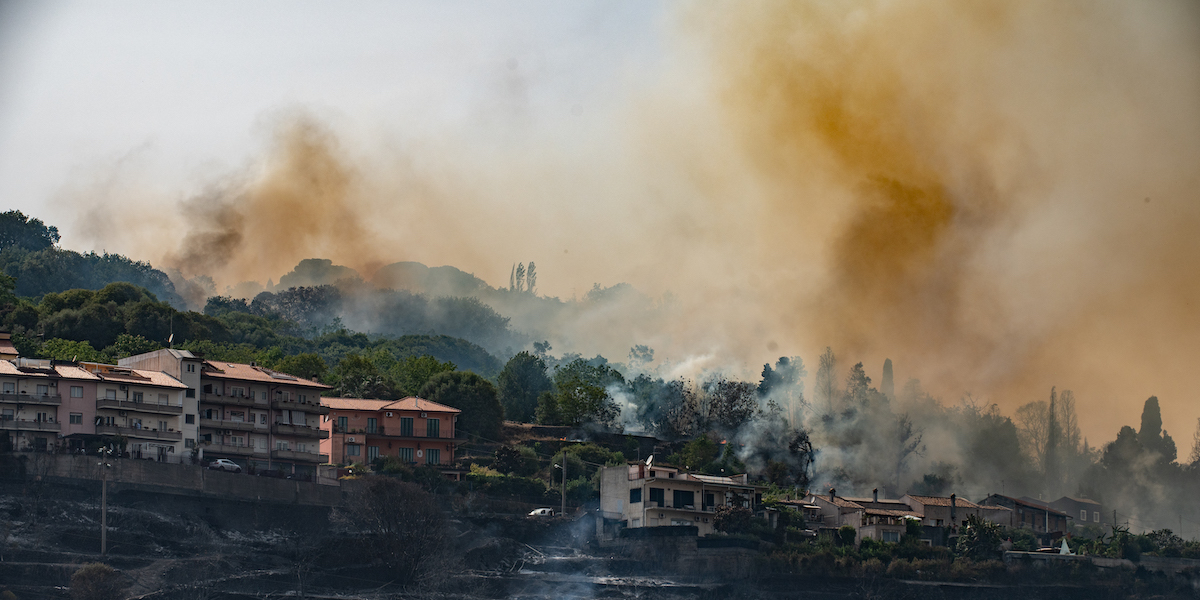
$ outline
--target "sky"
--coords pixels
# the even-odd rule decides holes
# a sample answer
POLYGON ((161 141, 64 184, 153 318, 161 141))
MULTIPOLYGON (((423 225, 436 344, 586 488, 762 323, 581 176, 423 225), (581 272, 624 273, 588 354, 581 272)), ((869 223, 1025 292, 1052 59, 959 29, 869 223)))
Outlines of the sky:
POLYGON ((1194 3, 1039 2, 905 3, 880 0, 840 3, 529 2, 525 3, 160 3, 7 2, 0 5, 0 194, 8 205, 60 227, 66 248, 118 252, 193 276, 207 273, 223 286, 276 279, 303 258, 326 257, 365 273, 399 259, 453 265, 502 286, 514 262, 537 261, 542 294, 580 298, 595 284, 631 283, 669 313, 631 338, 597 340, 588 354, 646 343, 678 364, 741 368, 750 376, 779 355, 802 355, 814 372, 817 354, 830 345, 846 367, 861 360, 877 381, 884 357, 895 360, 898 382, 914 376, 950 404, 966 391, 1011 411, 1055 387, 1075 390, 1085 436, 1107 442, 1122 424, 1135 425, 1146 396, 1160 395, 1166 427, 1186 450, 1200 412, 1190 375, 1200 356, 1200 196, 1200 11, 1194 3))

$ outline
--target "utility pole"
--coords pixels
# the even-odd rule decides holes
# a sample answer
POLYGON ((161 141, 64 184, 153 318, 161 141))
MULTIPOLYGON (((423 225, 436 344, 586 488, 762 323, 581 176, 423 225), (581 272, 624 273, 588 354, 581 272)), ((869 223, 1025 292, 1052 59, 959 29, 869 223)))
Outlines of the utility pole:
POLYGON ((102 462, 97 464, 101 467, 102 475, 102 489, 101 542, 101 555, 106 557, 107 543, 107 474, 112 465, 107 461, 112 452, 111 448, 100 448, 98 452, 102 457, 102 462))

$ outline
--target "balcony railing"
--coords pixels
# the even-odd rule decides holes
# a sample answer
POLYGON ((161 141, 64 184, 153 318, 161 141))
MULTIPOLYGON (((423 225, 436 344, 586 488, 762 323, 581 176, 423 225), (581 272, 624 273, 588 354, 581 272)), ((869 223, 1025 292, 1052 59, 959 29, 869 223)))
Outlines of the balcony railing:
POLYGON ((18 394, 4 393, 0 395, 0 403, 30 404, 51 405, 60 405, 62 400, 61 395, 56 394, 52 395, 40 395, 18 394))
POLYGON ((325 439, 329 439, 329 432, 313 427, 280 423, 276 423, 271 426, 271 431, 273 434, 294 436, 299 437, 325 439))
POLYGON ((284 400, 276 399, 271 402, 271 407, 275 409, 301 411, 308 413, 328 414, 330 411, 329 407, 323 406, 318 402, 302 402, 295 400, 284 400))
POLYGON ((112 425, 96 425, 96 433, 100 435, 118 435, 128 437, 169 441, 178 441, 182 439, 182 432, 176 431, 162 431, 146 428, 127 427, 112 425))
POLYGON ((0 419, 0 429, 7 430, 34 431, 40 431, 57 432, 61 431, 61 424, 53 421, 41 421, 17 420, 10 418, 0 419))
MULTIPOLYGON (((316 453, 305 452, 290 450, 272 450, 270 454, 272 459, 301 461, 306 462, 322 462, 322 457, 327 455, 320 455, 316 453)), ((327 462, 327 456, 324 461, 327 462)))
POLYGON ((269 404, 266 400, 260 400, 246 396, 230 395, 221 395, 209 393, 200 393, 200 403, 210 404, 227 405, 250 407, 268 408, 269 404))
POLYGON ((259 426, 252 422, 227 420, 209 419, 201 418, 198 425, 203 429, 226 429, 240 431, 256 431, 266 432, 266 425, 259 426))
POLYGON ((258 455, 265 456, 267 453, 266 449, 257 449, 252 446, 244 445, 240 446, 236 445, 214 444, 204 444, 200 446, 204 451, 206 456, 210 454, 219 454, 235 456, 253 456, 258 455))
POLYGON ((181 405, 163 404, 144 402, 136 402, 128 400, 122 400, 107 398, 99 398, 96 404, 97 409, 113 409, 160 414, 172 414, 177 415, 182 413, 183 408, 181 405))
POLYGON ((378 425, 374 428, 366 427, 341 427, 334 424, 332 433, 359 434, 397 438, 411 438, 423 440, 444 440, 448 441, 465 440, 467 435, 457 432, 452 436, 447 436, 442 431, 440 435, 433 437, 426 435, 427 430, 407 429, 400 427, 394 427, 389 430, 383 425, 378 425))

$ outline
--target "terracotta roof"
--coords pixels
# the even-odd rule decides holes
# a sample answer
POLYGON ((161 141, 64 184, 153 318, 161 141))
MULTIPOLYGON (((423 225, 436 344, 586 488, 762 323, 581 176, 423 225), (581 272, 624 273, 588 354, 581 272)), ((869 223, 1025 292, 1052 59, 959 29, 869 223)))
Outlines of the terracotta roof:
POLYGON ((995 510, 1006 511, 1013 512, 1011 508, 999 505, 979 505, 980 509, 985 510, 995 510))
POLYGON ((215 361, 205 361, 201 376, 219 379, 241 381, 250 381, 283 385, 290 385, 323 390, 332 389, 331 386, 289 375, 261 367, 246 364, 215 361))
MULTIPOLYGON (((925 496, 921 496, 909 494, 908 497, 926 506, 940 506, 951 507, 950 498, 946 497, 925 496)), ((955 506, 958 508, 979 508, 979 505, 958 496, 955 500, 955 506)))
MULTIPOLYGON (((843 508, 859 509, 863 509, 864 507, 850 500, 840 497, 834 496, 832 503, 836 506, 843 508)), ((830 504, 830 497, 827 495, 816 495, 814 494, 808 498, 814 501, 820 500, 830 504)))
POLYGON ((9 376, 19 376, 24 375, 13 363, 6 360, 0 360, 0 375, 9 376))
POLYGON ((320 400, 321 405, 333 409, 348 410, 378 411, 393 401, 386 400, 348 398, 336 398, 322 397, 320 400))
POLYGON ((1060 502, 1064 500, 1067 500, 1083 504, 1088 504, 1092 505, 1101 506, 1099 502, 1089 499, 1083 498, 1078 498, 1065 496, 1054 502, 1060 502))
POLYGON ((458 409, 428 400, 415 397, 409 397, 395 401, 387 405, 385 409, 400 410, 431 411, 442 412, 461 413, 462 411, 458 409))
POLYGON ((865 510, 865 514, 879 516, 903 517, 905 516, 917 517, 921 516, 912 511, 887 509, 867 508, 865 510))
POLYGON ((84 369, 76 366, 66 365, 56 365, 54 368, 61 377, 69 379, 86 380, 99 380, 99 377, 84 369))
POLYGON ((1039 510, 1043 510, 1049 513, 1071 518, 1072 516, 1052 508, 1045 504, 1039 504, 1037 500, 1031 499, 1019 499, 1001 495, 994 494, 990 497, 995 497, 1004 498, 1014 503, 1022 506, 1039 510))
POLYGON ((19 353, 15 347, 11 339, 0 339, 0 354, 9 354, 18 355, 19 353))

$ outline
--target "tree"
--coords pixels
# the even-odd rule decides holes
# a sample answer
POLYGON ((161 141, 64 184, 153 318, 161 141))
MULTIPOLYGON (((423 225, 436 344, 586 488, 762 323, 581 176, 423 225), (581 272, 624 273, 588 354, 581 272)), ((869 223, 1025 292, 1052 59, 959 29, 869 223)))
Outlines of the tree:
POLYGON ((409 357, 396 363, 391 370, 391 374, 398 387, 398 391, 405 396, 416 396, 430 378, 439 373, 458 370, 456 365, 451 361, 442 362, 429 355, 424 355, 417 357, 409 357))
POLYGON ((891 359, 887 358, 884 362, 881 381, 880 390, 883 395, 890 400, 895 399, 894 386, 893 365, 891 359))
POLYGON ((82 566, 71 577, 70 594, 73 600, 119 600, 124 597, 124 591, 128 587, 124 577, 110 566, 103 563, 89 563, 82 566))
POLYGON ((849 406, 858 407, 869 405, 871 387, 870 387, 871 379, 866 375, 862 363, 860 362, 854 365, 848 375, 846 383, 846 389, 844 395, 846 402, 849 406))
POLYGON ((443 571, 450 560, 449 543, 450 536, 445 517, 432 496, 414 483, 403 482, 386 476, 367 477, 350 491, 346 515, 362 534, 355 541, 366 545, 366 553, 396 574, 398 582, 407 585, 419 583, 443 571))
POLYGON ((825 351, 819 358, 819 365, 815 380, 814 393, 816 400, 822 402, 822 406, 827 412, 833 410, 833 401, 837 394, 836 375, 836 358, 831 348, 827 347, 825 351))
POLYGON ((284 373, 311 380, 318 380, 325 375, 327 368, 325 361, 318 355, 314 353, 303 353, 284 357, 277 364, 275 369, 284 373))
POLYGON ((1189 464, 1194 468, 1200 468, 1200 417, 1197 420, 1197 428, 1194 434, 1194 438, 1192 449, 1189 458, 1189 464))
POLYGON ((497 379, 499 398, 508 419, 521 422, 532 422, 536 417, 538 398, 542 393, 552 390, 552 383, 546 372, 546 364, 542 359, 526 351, 522 351, 509 360, 497 379))
POLYGON ((330 383, 334 386, 335 392, 343 397, 363 398, 393 399, 395 395, 393 390, 394 384, 378 368, 375 363, 358 353, 352 352, 344 357, 333 370, 330 383))
POLYGON ((1177 456, 1177 449, 1173 440, 1166 431, 1162 429, 1162 420, 1159 402, 1156 396, 1152 396, 1145 402, 1141 420, 1141 427, 1138 432, 1138 440, 1145 449, 1158 455, 1158 460, 1164 463, 1169 463, 1175 460, 1177 456))
POLYGON ((960 534, 957 544, 957 550, 961 555, 974 560, 987 560, 999 557, 1002 538, 999 525, 972 514, 967 516, 967 524, 960 534))
POLYGON ((84 361, 93 362, 103 360, 100 352, 93 348, 90 343, 86 341, 78 342, 57 338, 46 341, 41 347, 40 356, 56 360, 67 361, 84 361))
POLYGON ((1049 405, 1044 401, 1034 401, 1021 406, 1017 409, 1014 419, 1018 427, 1022 447, 1028 455, 1035 463, 1040 471, 1044 472, 1049 420, 1049 405))
POLYGON ((593 422, 607 428, 614 427, 620 412, 607 390, 609 386, 625 384, 624 377, 618 372, 610 367, 602 357, 592 361, 577 359, 564 366, 555 367, 554 380, 558 407, 563 425, 578 426, 584 423, 593 422))
POLYGON ((493 440, 498 439, 504 416, 503 408, 498 399, 495 387, 485 379, 475 373, 462 371, 436 373, 425 385, 420 392, 420 397, 462 410, 457 423, 463 432, 493 440))
POLYGON ((704 416, 709 424, 727 433, 737 430, 758 412, 757 386, 752 383, 727 379, 721 376, 715 376, 704 383, 704 391, 707 402, 707 412, 704 416))
POLYGON ((46 226, 41 220, 28 217, 18 210, 12 210, 0 214, 0 250, 14 247, 32 251, 36 251, 51 247, 60 242, 60 234, 55 226, 46 226))
POLYGON ((1043 471, 1045 488, 1049 493, 1049 497, 1055 497, 1059 483, 1059 474, 1060 452, 1059 447, 1061 435, 1059 428, 1057 416, 1057 403, 1056 390, 1052 386, 1047 414, 1047 430, 1043 471))
POLYGON ((523 263, 519 263, 516 268, 515 273, 515 291, 520 292, 524 291, 524 285, 526 270, 523 263))
POLYGON ((723 505, 716 508, 713 518, 713 527, 718 531, 733 534, 746 532, 749 529, 753 515, 750 509, 740 506, 723 505))
POLYGON ((526 273, 526 292, 531 295, 535 295, 537 278, 535 263, 532 260, 528 265, 526 273))

